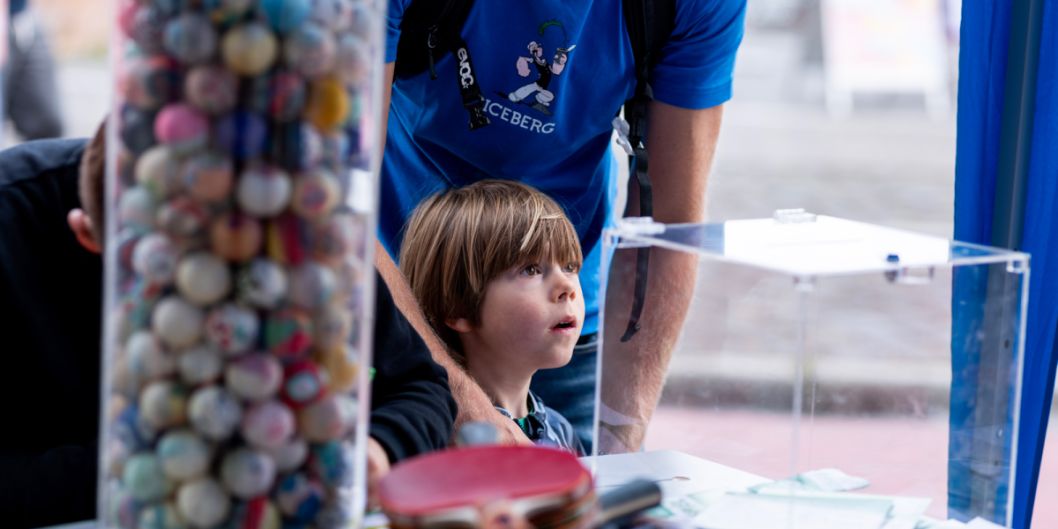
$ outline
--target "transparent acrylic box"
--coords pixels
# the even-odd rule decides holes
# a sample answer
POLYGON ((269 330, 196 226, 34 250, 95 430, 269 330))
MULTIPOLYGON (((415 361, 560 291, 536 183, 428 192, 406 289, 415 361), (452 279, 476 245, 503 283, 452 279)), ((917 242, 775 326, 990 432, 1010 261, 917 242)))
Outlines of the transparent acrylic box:
POLYGON ((899 515, 966 520, 977 516, 1010 526, 1028 272, 1028 255, 792 210, 777 212, 774 218, 707 224, 664 225, 650 222, 625 222, 606 234, 614 256, 603 268, 605 289, 595 439, 597 482, 603 487, 641 475, 657 480, 666 492, 665 515, 683 515, 709 527, 747 527, 775 522, 741 517, 747 510, 766 517, 758 494, 774 493, 783 527, 810 527, 814 514, 830 521, 828 527, 879 527, 853 517, 841 526, 819 505, 850 507, 844 500, 905 499, 887 510, 881 527, 902 527, 899 515), (666 326, 680 331, 660 387, 650 384, 649 365, 664 361, 666 326), (856 489, 831 495, 826 489, 856 489))

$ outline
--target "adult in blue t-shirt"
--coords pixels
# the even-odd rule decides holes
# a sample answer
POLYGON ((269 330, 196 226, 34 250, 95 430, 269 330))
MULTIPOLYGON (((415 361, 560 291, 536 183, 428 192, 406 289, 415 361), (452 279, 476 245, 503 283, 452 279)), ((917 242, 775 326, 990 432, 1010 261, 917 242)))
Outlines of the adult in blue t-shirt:
MULTIPOLYGON (((594 335, 598 329, 600 234, 620 213, 635 213, 635 199, 629 198, 630 211, 613 212, 618 158, 611 152, 612 119, 635 89, 634 60, 620 0, 537 0, 530 2, 476 0, 460 33, 472 57, 473 73, 485 99, 484 112, 492 123, 476 130, 469 129, 452 53, 435 63, 436 80, 427 71, 411 78, 392 78, 403 13, 413 0, 389 0, 386 85, 392 87, 382 171, 379 238, 389 255, 379 252, 380 269, 385 270, 392 290, 400 280, 389 256, 397 256, 405 221, 420 200, 440 190, 486 178, 516 179, 542 190, 561 204, 578 231, 586 257, 580 276, 586 304, 581 353, 566 368, 538 373, 532 389, 570 420, 586 442, 590 433, 595 373, 594 335)), ((721 105, 730 97, 735 53, 742 35, 745 0, 676 0, 675 27, 649 79, 655 100, 650 104, 647 141, 654 194, 654 217, 661 222, 691 222, 703 219, 705 187, 721 120, 721 105)), ((640 419, 650 419, 668 359, 684 317, 693 279, 693 265, 659 256, 651 259, 650 278, 669 278, 651 283, 640 331, 608 365, 636 365, 627 397, 639 401, 640 419)), ((484 394, 447 357, 439 341, 433 341, 436 359, 448 367, 453 390, 460 405, 460 420, 489 420, 516 439, 520 434, 492 406, 484 394)), ((398 300, 406 309, 414 306, 409 293, 398 300)))

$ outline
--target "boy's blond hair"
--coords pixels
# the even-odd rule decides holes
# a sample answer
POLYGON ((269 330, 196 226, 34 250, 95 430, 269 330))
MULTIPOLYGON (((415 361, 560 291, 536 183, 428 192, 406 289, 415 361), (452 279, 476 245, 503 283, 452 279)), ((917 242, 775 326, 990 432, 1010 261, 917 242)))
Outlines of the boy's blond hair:
POLYGON ((556 202, 536 189, 514 181, 484 180, 465 187, 447 190, 426 199, 413 212, 405 231, 399 259, 401 270, 407 278, 428 322, 449 347, 457 361, 464 363, 459 335, 445 324, 446 320, 464 318, 476 325, 480 323, 480 311, 488 282, 514 266, 536 262, 581 265, 582 255, 575 229, 556 202))

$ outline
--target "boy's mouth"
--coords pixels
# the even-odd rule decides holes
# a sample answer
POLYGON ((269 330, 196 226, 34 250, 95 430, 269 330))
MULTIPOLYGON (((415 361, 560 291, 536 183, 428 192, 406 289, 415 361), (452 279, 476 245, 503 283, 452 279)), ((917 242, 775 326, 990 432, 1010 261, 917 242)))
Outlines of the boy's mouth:
POLYGON ((552 330, 561 331, 561 330, 574 329, 576 328, 576 320, 572 318, 568 318, 562 320, 552 327, 552 330))

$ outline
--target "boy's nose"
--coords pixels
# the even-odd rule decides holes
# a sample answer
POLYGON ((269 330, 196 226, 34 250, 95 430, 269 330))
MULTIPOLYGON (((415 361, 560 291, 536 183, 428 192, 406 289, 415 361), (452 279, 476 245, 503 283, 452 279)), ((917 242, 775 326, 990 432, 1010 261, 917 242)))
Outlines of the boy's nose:
POLYGON ((577 295, 577 281, 576 276, 572 276, 560 269, 557 269, 555 275, 556 279, 552 297, 559 302, 575 300, 577 295))

